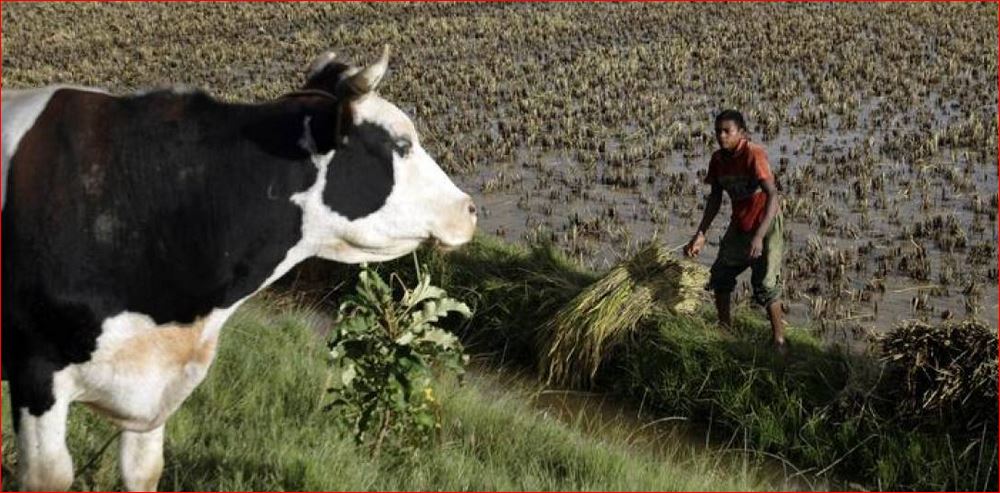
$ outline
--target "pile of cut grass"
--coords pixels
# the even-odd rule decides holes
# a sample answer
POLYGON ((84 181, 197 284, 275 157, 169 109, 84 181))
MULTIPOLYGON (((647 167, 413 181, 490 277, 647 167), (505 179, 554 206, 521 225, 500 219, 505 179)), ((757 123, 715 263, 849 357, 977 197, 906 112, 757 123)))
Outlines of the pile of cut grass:
POLYGON ((974 320, 933 324, 917 321, 904 322, 892 331, 877 339, 878 350, 890 373, 892 381, 902 383, 886 389, 887 393, 901 408, 915 419, 938 419, 963 426, 974 431, 991 423, 996 427, 998 374, 997 359, 998 335, 983 323, 974 320))
POLYGON ((689 313, 698 307, 707 278, 707 270, 698 264, 682 261, 668 254, 654 242, 614 267, 557 311, 555 315, 538 329, 537 344, 541 359, 540 370, 547 383, 577 388, 591 385, 601 364, 633 334, 639 323, 662 312, 689 313))
MULTIPOLYGON (((543 243, 522 247, 484 236, 477 236, 475 240, 457 251, 444 254, 431 248, 418 251, 418 261, 427 268, 437 285, 447 290, 450 295, 466 303, 474 311, 474 318, 467 321, 453 319, 444 323, 462 337, 468 351, 481 354, 492 354, 498 362, 515 364, 528 368, 538 368, 540 360, 537 332, 552 316, 586 288, 598 280, 600 275, 581 267, 564 256, 551 244, 543 243)), ((413 282, 414 258, 406 257, 376 266, 379 271, 393 271, 407 282, 413 282)))

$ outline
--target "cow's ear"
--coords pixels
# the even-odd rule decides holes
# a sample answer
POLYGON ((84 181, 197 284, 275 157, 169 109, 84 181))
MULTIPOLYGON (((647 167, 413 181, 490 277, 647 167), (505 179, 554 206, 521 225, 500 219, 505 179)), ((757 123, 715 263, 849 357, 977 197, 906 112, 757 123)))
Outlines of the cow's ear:
POLYGON ((306 71, 306 80, 309 81, 321 74, 328 66, 337 60, 335 52, 331 51, 326 52, 321 54, 312 61, 306 71))
POLYGON ((345 61, 338 58, 334 52, 328 51, 318 56, 311 62, 306 71, 306 78, 303 89, 314 89, 323 91, 334 94, 340 84, 352 71, 356 71, 345 61))
POLYGON ((321 54, 308 66, 304 89, 316 89, 328 92, 341 100, 347 100, 356 98, 374 91, 386 73, 388 65, 389 46, 385 45, 380 60, 362 69, 355 68, 337 57, 332 51, 321 54))

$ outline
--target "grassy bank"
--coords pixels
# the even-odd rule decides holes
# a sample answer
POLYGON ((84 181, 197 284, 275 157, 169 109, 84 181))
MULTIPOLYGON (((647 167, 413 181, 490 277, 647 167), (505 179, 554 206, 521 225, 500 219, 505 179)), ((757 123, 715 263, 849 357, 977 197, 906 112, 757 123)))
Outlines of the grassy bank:
POLYGON ((762 453, 780 455, 810 474, 829 474, 864 487, 883 489, 952 490, 995 490, 997 485, 997 448, 995 399, 992 424, 968 421, 952 421, 951 416, 931 413, 917 418, 898 409, 903 401, 893 399, 898 381, 879 373, 884 367, 865 356, 830 353, 801 333, 792 337, 792 352, 787 361, 774 356, 765 339, 766 327, 746 316, 739 326, 744 332, 734 339, 720 337, 706 320, 667 319, 659 321, 655 330, 639 340, 635 350, 621 359, 626 369, 623 391, 667 412, 700 417, 725 433, 732 433, 736 441, 762 453))
MULTIPOLYGON (((239 310, 225 329, 218 359, 208 377, 167 425, 166 468, 159 487, 163 490, 273 490, 690 490, 781 489, 782 481, 762 479, 753 458, 693 454, 680 442, 666 456, 630 447, 619 433, 597 438, 530 408, 526 394, 503 388, 490 378, 474 378, 464 387, 448 386, 440 391, 446 424, 439 444, 412 464, 365 457, 331 425, 331 416, 320 409, 326 370, 324 345, 315 335, 314 319, 301 310, 265 297, 239 310)), ((68 439, 79 473, 74 489, 120 490, 115 443, 100 455, 101 447, 114 436, 113 428, 81 406, 73 406, 68 439)), ((17 455, 5 387, 3 403, 3 490, 16 490, 17 455)))
MULTIPOLYGON (((976 406, 986 411, 973 419, 959 412, 913 413, 903 408, 905 383, 896 377, 893 364, 880 361, 876 351, 858 355, 826 347, 806 331, 794 328, 789 331, 792 353, 787 359, 777 357, 768 346, 765 322, 748 308, 738 313, 732 333, 719 333, 710 310, 691 317, 657 314, 644 321, 627 344, 614 349, 596 376, 600 389, 615 390, 656 409, 665 416, 678 415, 701 422, 733 446, 786 461, 799 470, 870 488, 992 490, 997 488, 997 434, 996 417, 995 370, 984 393, 954 407, 976 406)), ((446 256, 430 251, 421 254, 442 286, 477 310, 474 320, 456 327, 476 349, 491 351, 499 360, 520 362, 530 367, 538 365, 540 350, 538 330, 554 313, 599 276, 576 266, 546 246, 522 248, 482 237, 470 247, 446 256)), ((383 267, 405 273, 413 271, 411 258, 383 267)), ((983 343, 996 348, 996 335, 988 333, 983 343)))

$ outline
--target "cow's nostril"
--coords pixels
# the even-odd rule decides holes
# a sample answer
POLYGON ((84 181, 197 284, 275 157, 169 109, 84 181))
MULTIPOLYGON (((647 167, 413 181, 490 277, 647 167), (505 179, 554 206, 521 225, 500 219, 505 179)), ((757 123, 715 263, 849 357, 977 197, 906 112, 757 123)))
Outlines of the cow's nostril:
POLYGON ((467 209, 469 213, 469 214, 474 215, 477 213, 477 208, 474 202, 470 199, 468 199, 467 202, 467 209))

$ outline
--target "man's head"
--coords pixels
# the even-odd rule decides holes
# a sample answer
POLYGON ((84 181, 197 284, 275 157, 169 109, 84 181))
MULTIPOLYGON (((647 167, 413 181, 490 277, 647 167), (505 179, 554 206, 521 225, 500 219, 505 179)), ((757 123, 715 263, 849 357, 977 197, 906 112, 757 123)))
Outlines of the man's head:
POLYGON ((727 109, 718 114, 715 119, 715 133, 716 139, 721 149, 732 153, 737 147, 742 139, 746 138, 746 125, 743 116, 739 111, 731 109, 727 109))

